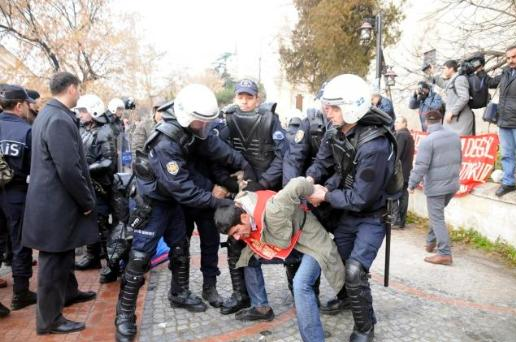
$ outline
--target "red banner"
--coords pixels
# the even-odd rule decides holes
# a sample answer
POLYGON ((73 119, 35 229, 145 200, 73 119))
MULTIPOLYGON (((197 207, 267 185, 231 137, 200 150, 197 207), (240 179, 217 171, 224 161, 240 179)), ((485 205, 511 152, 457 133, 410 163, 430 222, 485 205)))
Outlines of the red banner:
MULTIPOLYGON (((460 173, 460 189, 456 196, 462 196, 468 194, 476 186, 485 182, 493 170, 497 156, 499 141, 498 135, 494 134, 485 134, 474 136, 461 136, 462 156, 462 163, 460 173)), ((417 154, 419 144, 425 137, 427 133, 416 131, 411 131, 415 141, 415 154, 417 154)))

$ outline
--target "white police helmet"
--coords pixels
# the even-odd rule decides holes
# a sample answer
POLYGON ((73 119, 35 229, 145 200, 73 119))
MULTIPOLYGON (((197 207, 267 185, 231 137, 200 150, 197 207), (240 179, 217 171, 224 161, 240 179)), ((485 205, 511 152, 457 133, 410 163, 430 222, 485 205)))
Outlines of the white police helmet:
POLYGON ((125 105, 121 98, 113 98, 108 104, 108 109, 112 114, 116 113, 117 109, 120 108, 125 109, 125 105))
POLYGON ((183 127, 188 128, 193 121, 198 120, 205 122, 210 122, 218 117, 218 105, 214 92, 205 86, 198 84, 192 84, 183 88, 177 95, 174 101, 174 113, 179 124, 183 127))
POLYGON ((371 94, 369 85, 360 77, 352 74, 342 74, 332 79, 325 87, 321 100, 322 104, 326 106, 337 106, 341 109, 343 121, 348 124, 353 124, 360 120, 370 109, 370 104, 371 94))
POLYGON ((83 109, 87 111, 92 117, 96 121, 102 121, 101 117, 102 117, 105 112, 105 106, 103 102, 97 95, 91 94, 85 94, 87 95, 82 95, 79 99, 75 108, 80 111, 83 109))

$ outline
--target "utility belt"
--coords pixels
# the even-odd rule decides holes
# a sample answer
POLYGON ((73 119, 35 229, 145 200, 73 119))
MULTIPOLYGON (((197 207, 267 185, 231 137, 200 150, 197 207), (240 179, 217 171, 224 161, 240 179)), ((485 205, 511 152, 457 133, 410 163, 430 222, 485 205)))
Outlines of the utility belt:
POLYGON ((384 218, 387 212, 387 207, 383 207, 379 209, 374 211, 366 212, 356 212, 350 211, 346 212, 347 215, 358 218, 384 218))

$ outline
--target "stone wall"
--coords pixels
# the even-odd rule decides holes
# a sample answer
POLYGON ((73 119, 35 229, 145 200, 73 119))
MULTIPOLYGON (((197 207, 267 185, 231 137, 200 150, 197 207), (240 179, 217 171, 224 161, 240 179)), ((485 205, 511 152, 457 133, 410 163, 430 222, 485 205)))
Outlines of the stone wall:
MULTIPOLYGON (((509 193, 501 198, 496 197, 494 194, 499 185, 494 183, 487 183, 477 187, 471 194, 458 198, 454 198, 450 203, 445 210, 445 222, 455 228, 473 229, 485 236, 490 240, 494 241, 499 237, 505 240, 516 248, 516 192, 509 193)), ((422 217, 428 218, 426 203, 426 198, 421 190, 417 190, 410 197, 409 206, 409 210, 422 217)))

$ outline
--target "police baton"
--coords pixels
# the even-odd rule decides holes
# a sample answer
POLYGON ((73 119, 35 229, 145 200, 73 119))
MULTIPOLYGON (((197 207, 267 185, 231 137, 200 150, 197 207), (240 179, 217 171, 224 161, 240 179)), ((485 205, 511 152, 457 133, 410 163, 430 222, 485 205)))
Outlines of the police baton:
POLYGON ((391 231, 391 227, 394 217, 393 213, 394 205, 394 199, 387 199, 387 212, 385 216, 385 227, 386 231, 385 244, 385 255, 384 278, 384 287, 389 287, 389 279, 390 257, 391 231))
POLYGON ((388 287, 389 285, 389 277, 390 257, 390 253, 391 233, 391 223, 387 221, 386 226, 386 238, 385 253, 385 257, 384 278, 384 287, 388 287))

